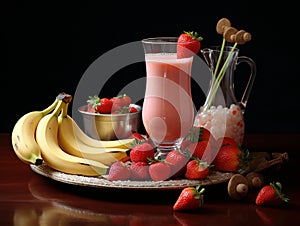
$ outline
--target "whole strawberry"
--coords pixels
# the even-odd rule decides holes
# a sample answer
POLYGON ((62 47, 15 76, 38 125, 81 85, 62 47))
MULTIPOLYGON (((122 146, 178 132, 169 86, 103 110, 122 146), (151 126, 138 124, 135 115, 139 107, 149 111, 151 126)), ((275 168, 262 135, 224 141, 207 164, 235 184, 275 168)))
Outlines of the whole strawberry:
POLYGON ((89 99, 87 101, 89 107, 96 110, 94 111, 97 113, 106 114, 110 114, 112 110, 113 102, 112 103, 111 99, 105 98, 101 98, 96 95, 92 96, 89 96, 89 99))
POLYGON ((149 180, 150 177, 149 172, 149 165, 145 162, 132 162, 130 166, 131 174, 130 180, 149 180))
POLYGON ((110 114, 111 112, 112 106, 113 104, 110 99, 106 98, 102 98, 100 99, 100 103, 101 104, 97 105, 96 110, 96 112, 103 114, 110 114))
POLYGON ((200 42, 201 40, 202 42, 203 38, 199 36, 197 32, 196 32, 190 31, 192 32, 185 32, 180 35, 178 39, 177 46, 177 58, 186 58, 191 57, 197 54, 200 50, 201 45, 200 42))
POLYGON ((205 190, 204 188, 200 189, 200 186, 195 186, 197 187, 187 187, 182 190, 178 198, 173 206, 173 210, 176 211, 182 211, 198 209, 202 207, 204 202, 203 195, 203 194, 205 190))
POLYGON ((186 169, 185 178, 193 180, 194 179, 203 179, 207 178, 208 175, 210 170, 210 165, 205 162, 204 162, 197 158, 194 158, 188 162, 186 169))
POLYGON ((120 111, 120 110, 123 106, 123 102, 121 98, 121 96, 117 96, 113 97, 110 99, 112 102, 113 103, 112 108, 112 112, 116 112, 120 111))
POLYGON ((227 145, 225 146, 221 146, 218 151, 214 160, 213 161, 214 169, 219 171, 234 172, 238 171, 241 168, 240 163, 240 159, 242 154, 243 154, 241 150, 237 147, 235 146, 227 145))
POLYGON ((210 162, 212 161, 212 151, 211 146, 208 140, 202 140, 197 142, 189 144, 186 148, 191 154, 192 152, 192 156, 197 158, 202 159, 205 161, 210 162))
POLYGON ((172 173, 172 177, 175 178, 182 176, 184 176, 186 169, 187 162, 189 161, 190 157, 190 153, 187 151, 180 150, 174 149, 175 150, 171 150, 167 155, 165 161, 170 164, 171 169, 172 173))
POLYGON ((131 149, 130 153, 130 157, 132 162, 148 162, 148 159, 150 159, 154 158, 155 151, 153 146, 149 143, 147 142, 142 143, 138 144, 131 149))
POLYGON ((282 193, 282 186, 280 182, 276 182, 275 184, 273 183, 268 184, 270 185, 264 185, 266 186, 262 187, 257 196, 255 201, 256 205, 273 206, 277 206, 289 201, 289 197, 288 199, 285 194, 282 193))
POLYGON ((226 146, 229 145, 238 147, 239 146, 237 142, 231 137, 221 137, 216 140, 216 145, 217 143, 218 147, 222 146, 226 146))
POLYGON ((131 173, 128 165, 127 164, 120 161, 117 161, 111 164, 109 171, 107 180, 108 179, 110 181, 122 180, 126 180, 130 179, 131 173))
POLYGON ((209 130, 203 127, 192 127, 189 132, 189 135, 184 139, 189 140, 194 143, 200 141, 205 140, 209 141, 210 139, 211 141, 214 140, 215 142, 215 139, 213 135, 211 134, 209 130))
POLYGON ((153 181, 161 181, 169 179, 171 176, 171 169, 170 164, 169 164, 162 160, 155 160, 153 161, 152 161, 149 167, 149 172, 150 176, 153 181))

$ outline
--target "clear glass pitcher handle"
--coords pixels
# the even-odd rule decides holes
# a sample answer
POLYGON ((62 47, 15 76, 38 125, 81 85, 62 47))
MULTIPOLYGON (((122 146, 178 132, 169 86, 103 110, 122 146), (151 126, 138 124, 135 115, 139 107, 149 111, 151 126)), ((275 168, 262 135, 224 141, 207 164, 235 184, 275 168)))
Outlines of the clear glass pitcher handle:
POLYGON ((250 73, 248 81, 239 104, 241 107, 243 112, 244 112, 253 86, 256 75, 256 65, 254 61, 250 58, 245 56, 239 56, 237 59, 236 65, 240 64, 241 63, 246 63, 249 65, 250 69, 250 73))

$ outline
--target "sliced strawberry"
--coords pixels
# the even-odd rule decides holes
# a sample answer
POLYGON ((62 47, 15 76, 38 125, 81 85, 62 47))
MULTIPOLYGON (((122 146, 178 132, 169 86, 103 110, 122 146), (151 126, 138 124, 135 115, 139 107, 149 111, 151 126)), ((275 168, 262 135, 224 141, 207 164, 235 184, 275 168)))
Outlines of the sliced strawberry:
POLYGON ((133 132, 129 138, 134 138, 138 141, 146 141, 146 139, 143 135, 138 132, 133 132))
POLYGON ((138 112, 137 108, 131 106, 130 108, 129 106, 129 113, 131 113, 138 112))

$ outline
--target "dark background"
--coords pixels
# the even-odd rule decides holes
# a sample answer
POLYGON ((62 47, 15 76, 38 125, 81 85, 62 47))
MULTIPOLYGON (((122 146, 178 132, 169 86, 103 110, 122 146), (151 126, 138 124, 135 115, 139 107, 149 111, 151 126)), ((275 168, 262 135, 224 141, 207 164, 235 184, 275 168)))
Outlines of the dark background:
MULTIPOLYGON (((202 43, 203 47, 221 44, 221 37, 216 33, 215 28, 217 21, 223 17, 229 18, 235 28, 248 30, 252 35, 252 41, 240 47, 240 54, 250 57, 257 63, 257 76, 249 100, 245 114, 246 133, 297 133, 300 125, 299 114, 299 69, 298 65, 299 57, 299 21, 297 8, 291 1, 284 1, 279 4, 264 3, 260 1, 183 1, 175 2, 153 1, 137 2, 123 1, 119 2, 115 1, 61 1, 57 3, 50 1, 0 1, 0 37, 1 75, 0 79, 1 89, 0 133, 10 133, 16 120, 24 114, 33 110, 42 110, 51 103, 56 95, 61 91, 74 94, 78 83, 85 70, 100 56, 115 47, 151 36, 177 36, 184 31, 197 31, 204 39, 202 43)), ((103 91, 102 95, 113 96, 125 83, 144 75, 144 65, 136 65, 136 68, 130 68, 121 75, 116 77, 103 91)), ((196 104, 199 105, 203 102, 195 87, 193 94, 196 104)), ((239 83, 234 86, 239 87, 239 83)))

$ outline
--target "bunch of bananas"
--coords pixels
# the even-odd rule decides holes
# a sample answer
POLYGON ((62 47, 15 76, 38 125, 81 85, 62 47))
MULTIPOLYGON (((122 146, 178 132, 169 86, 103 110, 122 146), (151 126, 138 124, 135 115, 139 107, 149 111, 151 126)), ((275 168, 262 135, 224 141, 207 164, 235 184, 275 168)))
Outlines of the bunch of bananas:
POLYGON ((76 122, 68 113, 68 106, 72 99, 71 95, 64 93, 60 93, 52 104, 44 110, 30 112, 24 115, 16 122, 11 135, 12 146, 15 153, 21 161, 27 164, 33 164, 38 165, 44 162, 49 166, 59 171, 70 174, 89 176, 98 176, 106 174, 111 164, 116 161, 124 161, 129 158, 128 152, 134 139, 128 139, 109 141, 103 141, 94 139, 90 137, 80 128, 76 122))

